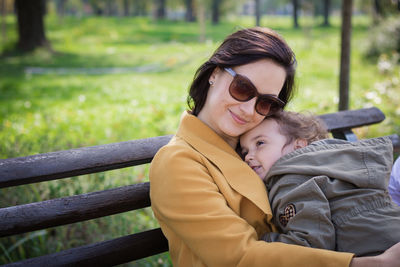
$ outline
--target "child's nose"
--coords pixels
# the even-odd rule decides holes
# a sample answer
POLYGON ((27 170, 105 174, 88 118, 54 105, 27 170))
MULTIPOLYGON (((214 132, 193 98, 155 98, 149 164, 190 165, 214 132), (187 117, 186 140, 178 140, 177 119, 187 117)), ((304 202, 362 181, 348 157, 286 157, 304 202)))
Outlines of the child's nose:
POLYGON ((249 164, 250 160, 254 158, 253 157, 252 154, 248 153, 247 153, 245 157, 245 162, 249 164))

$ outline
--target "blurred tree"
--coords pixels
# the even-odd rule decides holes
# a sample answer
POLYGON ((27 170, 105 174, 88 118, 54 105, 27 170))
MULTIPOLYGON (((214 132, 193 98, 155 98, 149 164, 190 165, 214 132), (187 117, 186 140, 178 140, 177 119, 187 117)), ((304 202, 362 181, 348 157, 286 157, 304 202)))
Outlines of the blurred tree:
POLYGON ((6 43, 7 38, 6 31, 6 0, 0 0, 0 5, 2 20, 2 39, 3 43, 6 43))
POLYGON ((117 8, 116 3, 117 5, 116 1, 112 0, 105 0, 106 2, 105 14, 108 16, 113 16, 118 15, 117 8))
POLYGON ((351 36, 351 32, 352 28, 351 21, 352 16, 353 0, 342 0, 342 6, 341 13, 342 17, 341 36, 341 47, 340 70, 339 93, 339 110, 347 110, 349 107, 349 90, 350 68, 350 58, 351 36))
POLYGON ((186 11, 185 16, 185 20, 188 22, 192 22, 196 21, 196 19, 194 7, 194 0, 185 0, 186 11))
POLYGON ((93 11, 95 15, 100 16, 104 14, 105 12, 104 13, 105 8, 104 3, 102 0, 89 0, 89 4, 92 8, 93 11))
POLYGON ((383 12, 380 1, 378 0, 373 0, 373 5, 375 13, 379 16, 382 16, 383 14, 383 12))
POLYGON ((129 16, 130 14, 130 1, 128 0, 123 0, 123 15, 125 16, 129 16))
POLYGON ((255 0, 255 14, 256 22, 256 26, 260 26, 261 14, 261 5, 260 0, 255 0))
POLYGON ((33 50, 38 47, 45 47, 50 49, 50 44, 46 38, 45 33, 43 17, 44 17, 46 0, 31 0, 27 1, 23 0, 16 0, 15 4, 17 16, 18 31, 19 39, 17 45, 18 49, 24 52, 28 52, 33 50))
POLYGON ((133 5, 133 15, 136 16, 144 16, 148 14, 149 6, 149 1, 145 0, 134 0, 133 5))
POLYGON ((61 19, 64 16, 65 12, 65 7, 67 0, 57 0, 55 1, 57 14, 61 19))
POLYGON ((206 10, 206 5, 205 1, 200 0, 196 0, 195 5, 196 3, 196 10, 199 26, 199 33, 200 31, 199 37, 199 41, 201 42, 205 42, 206 38, 206 25, 205 20, 206 20, 205 16, 206 10))
POLYGON ((299 1, 297 0, 292 0, 293 8, 293 23, 295 24, 293 24, 295 28, 299 28, 298 17, 299 1))
MULTIPOLYGON (((390 16, 395 15, 395 16, 399 14, 400 10, 400 0, 372 0, 368 2, 372 7, 372 11, 373 23, 375 25, 379 23, 383 20, 390 16)), ((362 5, 366 5, 367 3, 362 3, 362 5)))
POLYGON ((155 17, 157 19, 164 19, 166 15, 166 0, 156 0, 156 4, 155 17))
POLYGON ((330 10, 330 0, 324 0, 324 6, 323 11, 324 19, 323 26, 330 26, 329 18, 330 10))
POLYGON ((219 23, 220 19, 220 12, 221 0, 212 0, 212 23, 213 25, 217 25, 219 23))

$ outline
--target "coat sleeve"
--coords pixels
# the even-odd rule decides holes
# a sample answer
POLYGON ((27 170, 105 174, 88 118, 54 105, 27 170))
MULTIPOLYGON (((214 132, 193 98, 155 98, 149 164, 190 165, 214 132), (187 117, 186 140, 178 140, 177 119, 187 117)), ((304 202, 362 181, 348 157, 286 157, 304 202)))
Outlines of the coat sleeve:
POLYGON ((206 266, 334 266, 348 266, 353 255, 348 253, 342 253, 324 250, 320 250, 278 243, 269 243, 258 240, 255 229, 229 207, 226 200, 215 183, 202 157, 192 152, 181 150, 163 149, 153 161, 150 171, 151 194, 152 208, 164 233, 171 244, 170 249, 171 257, 180 257, 180 249, 175 247, 178 242, 178 247, 187 246, 193 255, 206 266))
POLYGON ((318 176, 310 179, 298 176, 286 175, 279 179, 269 192, 269 196, 274 216, 274 221, 280 230, 281 234, 273 233, 267 233, 262 239, 269 242, 283 242, 289 244, 294 244, 316 248, 335 250, 335 229, 331 219, 330 205, 323 191, 320 187, 328 177, 324 176, 318 176))

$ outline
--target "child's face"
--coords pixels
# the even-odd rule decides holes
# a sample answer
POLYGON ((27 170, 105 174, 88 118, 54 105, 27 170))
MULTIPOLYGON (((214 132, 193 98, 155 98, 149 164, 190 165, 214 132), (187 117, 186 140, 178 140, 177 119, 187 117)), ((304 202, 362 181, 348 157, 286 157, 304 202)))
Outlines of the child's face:
POLYGON ((257 126, 240 137, 240 143, 243 155, 245 155, 245 161, 258 175, 262 179, 264 179, 271 166, 282 156, 294 150, 294 142, 286 145, 286 137, 279 132, 279 125, 274 119, 266 119, 257 126))

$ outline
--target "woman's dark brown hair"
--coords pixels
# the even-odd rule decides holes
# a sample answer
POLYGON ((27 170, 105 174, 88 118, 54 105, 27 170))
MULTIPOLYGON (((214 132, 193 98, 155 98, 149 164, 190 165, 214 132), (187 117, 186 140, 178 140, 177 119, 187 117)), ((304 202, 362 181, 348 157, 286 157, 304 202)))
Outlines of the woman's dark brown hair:
POLYGON ((286 103, 291 99, 293 92, 296 63, 295 56, 293 52, 283 39, 275 32, 267 28, 255 27, 256 28, 242 29, 228 36, 209 59, 197 70, 193 81, 190 87, 187 102, 190 109, 193 115, 197 116, 204 105, 206 100, 209 87, 209 78, 216 67, 224 68, 247 64, 253 62, 263 59, 270 59, 285 69, 286 73, 286 79, 278 97, 286 103))

